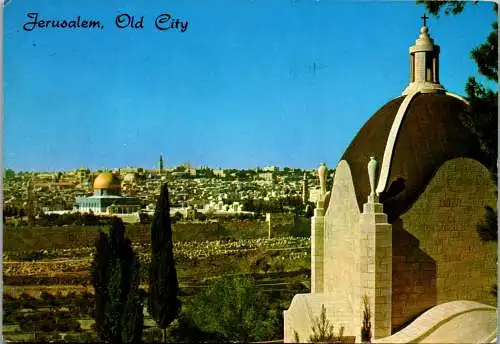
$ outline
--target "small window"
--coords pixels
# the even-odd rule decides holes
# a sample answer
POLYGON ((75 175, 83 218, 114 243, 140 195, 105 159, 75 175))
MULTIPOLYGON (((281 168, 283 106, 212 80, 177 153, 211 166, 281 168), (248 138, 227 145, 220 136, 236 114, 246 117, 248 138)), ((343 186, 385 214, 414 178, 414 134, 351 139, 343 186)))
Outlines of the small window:
POLYGON ((434 58, 431 53, 426 53, 425 60, 425 80, 429 82, 433 82, 433 60, 434 58))

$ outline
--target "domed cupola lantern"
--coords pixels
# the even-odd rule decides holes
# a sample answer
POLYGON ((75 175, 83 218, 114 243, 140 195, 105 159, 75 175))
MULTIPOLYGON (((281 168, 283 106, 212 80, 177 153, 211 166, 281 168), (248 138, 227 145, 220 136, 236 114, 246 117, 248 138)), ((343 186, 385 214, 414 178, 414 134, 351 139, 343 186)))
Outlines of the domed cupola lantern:
POLYGON ((439 57, 440 47, 434 44, 434 40, 430 37, 428 28, 426 24, 428 17, 424 14, 422 18, 424 22, 419 35, 414 45, 409 48, 410 58, 410 82, 402 94, 407 95, 413 92, 418 91, 422 93, 441 92, 445 91, 444 87, 439 82, 439 57))

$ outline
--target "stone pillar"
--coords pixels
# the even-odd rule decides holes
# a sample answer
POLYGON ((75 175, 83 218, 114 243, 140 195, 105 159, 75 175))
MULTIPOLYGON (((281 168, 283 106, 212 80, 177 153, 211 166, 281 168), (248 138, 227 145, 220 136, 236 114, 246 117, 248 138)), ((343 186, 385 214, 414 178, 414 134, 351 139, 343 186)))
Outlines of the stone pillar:
POLYGON ((415 58, 414 54, 410 54, 410 83, 414 82, 415 80, 415 58))
MULTIPOLYGON (((361 300, 360 325, 361 327, 364 307, 362 300, 366 294, 370 306, 371 316, 372 338, 376 339, 385 337, 391 335, 392 288, 392 226, 387 221, 387 216, 383 211, 383 205, 378 202, 378 195, 374 193, 372 186, 372 191, 363 207, 363 211, 360 217, 360 250, 361 254, 360 261, 361 284, 360 293, 361 300)), ((371 178, 375 174, 376 166, 372 161, 369 165, 369 173, 371 178)))
POLYGON ((324 293, 324 221, 325 209, 324 199, 326 192, 326 177, 327 169, 325 164, 323 162, 318 169, 318 175, 320 183, 320 193, 314 213, 314 215, 311 220, 311 293, 324 293))
POLYGON ((365 295, 368 297, 372 318, 371 318, 373 338, 382 338, 391 335, 392 283, 392 236, 391 225, 387 223, 387 215, 383 213, 383 205, 374 201, 368 201, 364 206, 363 212, 360 218, 360 241, 361 255, 360 259, 361 281, 361 298, 365 295))
POLYGON ((436 78, 435 82, 437 83, 441 82, 439 80, 439 59, 437 55, 435 58, 435 80, 436 78))
POLYGON ((318 201, 317 206, 314 210, 314 215, 311 219, 311 293, 322 293, 324 290, 324 206, 322 201, 318 201))
POLYGON ((424 52, 420 52, 420 51, 415 53, 415 81, 418 82, 422 82, 426 81, 426 65, 425 61, 426 57, 426 53, 424 52))

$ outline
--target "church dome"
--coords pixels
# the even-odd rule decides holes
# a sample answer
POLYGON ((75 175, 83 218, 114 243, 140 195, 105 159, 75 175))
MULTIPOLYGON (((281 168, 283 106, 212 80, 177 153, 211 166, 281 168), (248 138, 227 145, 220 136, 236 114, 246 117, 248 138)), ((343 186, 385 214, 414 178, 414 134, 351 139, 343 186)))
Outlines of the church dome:
POLYGON ((379 162, 379 181, 377 186, 380 202, 384 204, 384 210, 391 219, 396 218, 407 210, 424 190, 427 185, 442 164, 448 160, 459 157, 471 158, 484 163, 477 139, 464 127, 460 119, 467 107, 465 102, 447 93, 429 93, 416 95, 407 108, 392 146, 389 139, 395 118, 406 96, 399 97, 388 102, 373 115, 360 130, 341 158, 349 163, 354 182, 357 200, 360 210, 370 192, 370 186, 366 167, 369 156, 375 156, 379 162), (387 151, 393 152, 390 160, 386 161, 387 151), (384 164, 387 174, 384 182, 384 164))
MULTIPOLYGON (((477 138, 464 126, 462 119, 468 110, 468 104, 464 99, 445 90, 438 82, 438 57, 439 49, 435 50, 432 41, 419 51, 420 47, 417 39, 417 48, 410 48, 411 60, 410 83, 401 96, 391 100, 380 108, 365 124, 345 151, 341 159, 347 161, 351 169, 358 205, 361 211, 371 190, 366 167, 370 156, 375 157, 379 163, 376 191, 390 222, 408 210, 424 190, 439 168, 448 160, 461 157, 470 158, 485 164, 485 158, 482 154, 477 138), (427 73, 416 66, 429 66, 427 73)), ((428 31, 426 27, 421 33, 427 35, 428 31)))
POLYGON ((98 175, 94 181, 94 186, 93 184, 94 189, 119 189, 121 184, 119 179, 117 176, 110 172, 103 172, 98 175))

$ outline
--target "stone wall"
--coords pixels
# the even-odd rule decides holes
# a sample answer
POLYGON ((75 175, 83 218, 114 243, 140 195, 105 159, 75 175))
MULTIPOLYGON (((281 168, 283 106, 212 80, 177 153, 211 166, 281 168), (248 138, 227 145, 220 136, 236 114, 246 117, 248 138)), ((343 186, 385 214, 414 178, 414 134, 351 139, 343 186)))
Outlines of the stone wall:
POLYGON ((489 205, 496 207, 495 187, 486 168, 472 159, 459 158, 448 161, 439 169, 421 196, 401 218, 393 222, 393 284, 392 327, 394 332, 426 310, 435 305, 456 300, 471 300, 492 305, 496 305, 496 300, 490 293, 490 288, 496 281, 496 254, 497 246, 495 242, 482 243, 475 228, 484 218, 484 206, 489 205))

